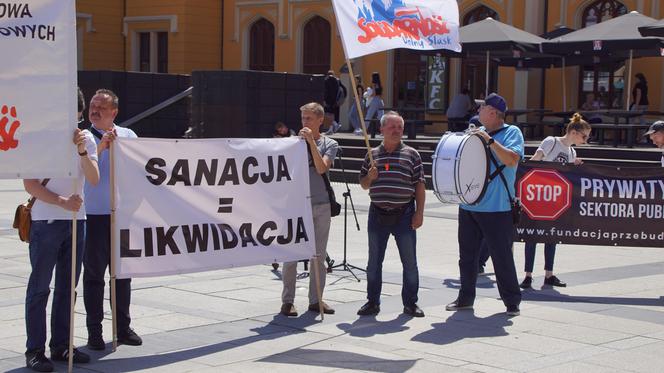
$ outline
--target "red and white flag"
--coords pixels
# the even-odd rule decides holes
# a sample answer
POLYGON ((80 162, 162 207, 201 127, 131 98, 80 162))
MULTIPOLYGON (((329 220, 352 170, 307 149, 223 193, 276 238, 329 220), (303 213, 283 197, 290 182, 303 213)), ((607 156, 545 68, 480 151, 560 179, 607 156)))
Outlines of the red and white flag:
POLYGON ((31 0, 18 2, 0 2, 0 48, 3 52, 0 62, 0 178, 32 178, 75 177, 78 171, 76 150, 72 140, 77 121, 76 68, 77 57, 75 0, 31 0))
POLYGON ((402 48, 421 50, 434 50, 445 49, 461 52, 461 46, 459 40, 459 14, 457 0, 332 0, 333 5, 347 58, 354 58, 369 54, 391 49, 402 48))

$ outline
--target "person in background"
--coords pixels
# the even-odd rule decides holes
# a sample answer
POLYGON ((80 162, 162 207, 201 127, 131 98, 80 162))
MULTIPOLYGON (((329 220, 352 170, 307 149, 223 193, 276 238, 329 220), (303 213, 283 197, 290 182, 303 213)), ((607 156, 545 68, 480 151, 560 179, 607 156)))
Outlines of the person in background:
MULTIPOLYGON (((600 110, 600 102, 595 99, 594 93, 590 92, 586 94, 586 99, 582 105, 581 108, 582 111, 596 111, 600 110)), ((588 122, 594 124, 601 123, 602 121, 601 115, 597 113, 593 113, 587 116, 588 122)))
POLYGON ((374 88, 374 93, 368 106, 365 119, 365 124, 370 127, 375 126, 379 119, 383 117, 384 113, 383 106, 384 108, 384 103, 382 99, 382 95, 383 89, 379 86, 374 88))
POLYGON ((347 89, 335 75, 334 70, 329 70, 324 81, 324 112, 333 114, 334 119, 326 133, 328 135, 336 133, 341 126, 339 120, 340 108, 344 101, 347 95, 347 89))
MULTIPOLYGON (((356 135, 363 135, 360 120, 360 115, 358 112, 356 103, 354 97, 353 98, 350 104, 348 115, 349 120, 353 129, 353 133, 356 135)), ((355 75, 356 82, 357 94, 360 99, 360 104, 363 109, 365 107, 364 100, 363 96, 364 88, 362 84, 360 75, 355 75)))
MULTIPOLYGON (((97 149, 92 134, 86 130, 82 131, 77 128, 74 132, 73 140, 78 154, 78 174, 76 179, 60 178, 48 180, 46 185, 39 179, 27 179, 23 181, 25 189, 36 200, 31 211, 32 222, 30 232, 29 255, 31 270, 27 286, 25 306, 26 346, 26 366, 34 371, 49 372, 54 370, 53 364, 45 355, 45 346, 47 331, 47 317, 46 310, 54 268, 55 278, 50 325, 51 339, 49 343, 51 359, 58 361, 68 361, 71 299, 72 241, 72 217, 76 213, 76 281, 78 283, 85 246, 85 205, 83 201, 83 185, 85 181, 93 185, 99 182, 99 172, 97 160, 97 149), (76 187, 72 194, 74 182, 76 187)), ((73 363, 88 363, 90 359, 88 355, 74 347, 73 354, 73 363)), ((81 91, 78 90, 78 118, 80 119, 86 104, 81 91)))
POLYGON ((452 100, 446 112, 450 126, 450 131, 459 131, 465 129, 460 125, 462 122, 464 127, 471 116, 474 108, 473 100, 470 97, 470 92, 467 88, 463 88, 452 100))
MULTIPOLYGON (((580 113, 575 113, 566 127, 566 132, 564 136, 560 137, 550 136, 544 139, 530 160, 535 161, 558 162, 578 165, 583 162, 577 157, 573 146, 581 145, 586 143, 590 135, 591 129, 591 125, 582 119, 580 113)), ((545 263, 544 267, 545 273, 545 277, 544 284, 549 286, 566 287, 566 283, 562 282, 558 277, 553 274, 553 267, 556 247, 556 243, 544 243, 544 249, 545 263)), ((534 265, 536 246, 536 241, 525 241, 525 277, 519 286, 524 289, 531 288, 532 284, 532 274, 534 265)))
MULTIPOLYGON (((630 110, 635 111, 644 111, 648 110, 649 103, 648 94, 648 86, 647 81, 643 73, 637 73, 635 76, 637 81, 634 86, 631 93, 632 97, 632 102, 630 106, 630 110)), ((640 116, 640 124, 645 124, 645 120, 644 116, 640 116)))
POLYGON ((279 121, 275 124, 273 136, 275 138, 280 138, 294 136, 295 132, 287 127, 285 123, 279 121))

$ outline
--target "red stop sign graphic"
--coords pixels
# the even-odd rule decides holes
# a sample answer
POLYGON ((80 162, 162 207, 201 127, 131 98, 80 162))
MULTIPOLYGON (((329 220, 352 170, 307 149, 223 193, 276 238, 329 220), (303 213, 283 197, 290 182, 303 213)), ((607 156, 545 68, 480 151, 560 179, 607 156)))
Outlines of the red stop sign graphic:
POLYGON ((523 209, 532 220, 555 220, 571 206, 571 201, 572 187, 570 182, 556 171, 547 169, 533 169, 526 174, 519 182, 518 190, 523 209))

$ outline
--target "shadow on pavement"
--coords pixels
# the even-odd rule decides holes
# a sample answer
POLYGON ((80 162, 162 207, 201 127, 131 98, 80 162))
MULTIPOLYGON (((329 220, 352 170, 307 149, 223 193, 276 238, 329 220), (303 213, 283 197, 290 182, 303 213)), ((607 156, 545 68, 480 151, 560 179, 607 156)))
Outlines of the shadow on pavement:
POLYGON ((383 372, 403 372, 407 371, 413 367, 417 360, 393 360, 383 359, 356 353, 340 351, 297 348, 288 352, 277 354, 258 360, 259 362, 319 366, 328 368, 351 369, 356 369, 364 371, 383 372))
POLYGON ((530 301, 549 302, 578 303, 591 303, 596 304, 619 305, 646 306, 664 306, 664 297, 654 298, 615 297, 585 296, 575 296, 563 294, 553 289, 545 287, 540 291, 529 290, 527 291, 522 291, 522 299, 530 301))
POLYGON ((444 322, 431 324, 432 328, 411 338, 412 341, 441 345, 453 343, 466 338, 495 337, 509 335, 503 328, 512 325, 512 322, 504 312, 499 313, 483 318, 476 317, 472 311, 457 311, 444 322))
POLYGON ((348 335, 356 337, 369 337, 377 335, 396 333, 404 331, 410 328, 404 325, 411 317, 401 313, 396 319, 388 321, 378 321, 375 316, 364 316, 360 317, 351 324, 343 323, 338 324, 337 327, 347 333, 348 335))

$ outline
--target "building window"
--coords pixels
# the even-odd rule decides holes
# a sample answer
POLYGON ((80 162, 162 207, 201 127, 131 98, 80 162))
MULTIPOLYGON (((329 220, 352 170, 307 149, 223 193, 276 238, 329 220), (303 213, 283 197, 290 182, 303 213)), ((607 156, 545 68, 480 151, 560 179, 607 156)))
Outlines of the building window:
MULTIPOLYGON (((484 53, 464 57, 461 67, 461 87, 469 89, 472 98, 483 98, 484 96, 487 84, 486 79, 486 58, 484 53)), ((499 21, 499 16, 497 12, 485 6, 478 6, 466 14, 463 18, 463 26, 476 22, 481 21, 489 17, 499 21)), ((488 92, 495 92, 497 89, 498 75, 498 66, 491 61, 489 69, 489 73, 488 92)))
POLYGON ((249 48, 250 54, 249 58, 250 62, 249 66, 250 70, 267 71, 274 71, 275 34, 275 29, 273 24, 264 18, 261 18, 252 25, 250 31, 250 44, 249 48))
POLYGON ((586 7, 582 15, 582 27, 587 27, 627 13, 628 12, 627 7, 618 1, 612 0, 598 0, 586 7))
POLYGON ((137 32, 137 39, 138 44, 137 53, 137 60, 136 67, 138 71, 145 72, 149 72, 168 73, 168 32, 137 32))
MULTIPOLYGON (((624 62, 618 63, 599 63, 583 66, 580 70, 579 82, 578 107, 583 106, 585 101, 597 101, 601 109, 620 109, 624 108, 624 62)), ((588 27, 606 20, 626 14, 628 11, 627 7, 618 1, 612 0, 599 0, 592 3, 585 8, 582 14, 582 27, 588 27)))
POLYGON ((302 48, 303 62, 303 73, 310 74, 324 74, 330 70, 331 46, 331 28, 329 22, 320 16, 316 16, 307 22, 303 29, 303 44, 302 48))

